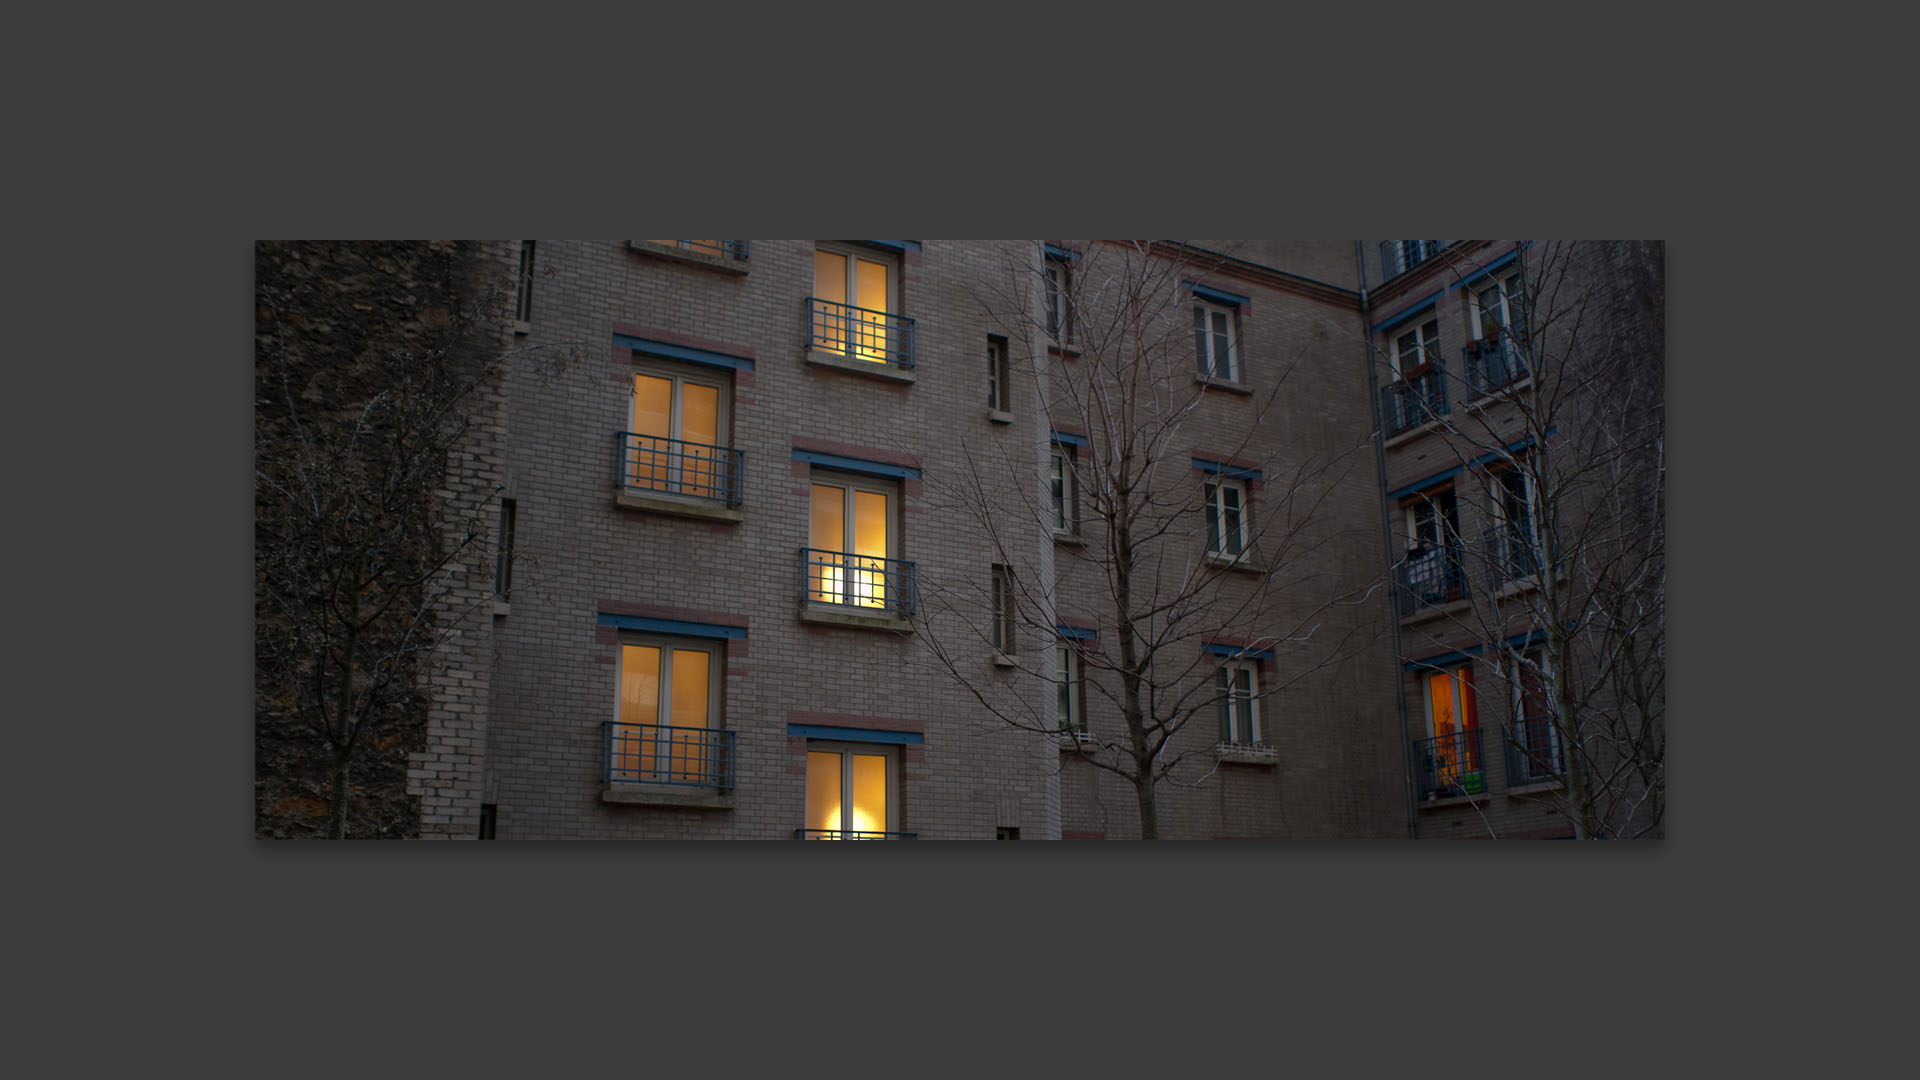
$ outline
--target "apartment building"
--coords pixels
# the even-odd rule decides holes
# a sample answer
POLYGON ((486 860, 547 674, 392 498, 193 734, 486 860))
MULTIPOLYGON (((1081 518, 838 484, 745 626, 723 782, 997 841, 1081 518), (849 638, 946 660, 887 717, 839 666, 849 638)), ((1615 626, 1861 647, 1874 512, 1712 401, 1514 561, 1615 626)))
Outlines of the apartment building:
POLYGON ((1588 835, 1660 835, 1664 782, 1664 381, 1662 252, 1658 244, 1382 240, 1360 244, 1377 407, 1411 789, 1414 836, 1550 837, 1588 835))
POLYGON ((1549 698, 1584 714, 1628 696, 1656 711, 1664 691, 1579 669, 1578 640, 1548 632, 1542 613, 1593 607, 1599 546, 1559 545, 1552 530, 1599 523, 1591 486, 1561 486, 1539 462, 1583 448, 1587 429, 1659 420, 1659 248, 1436 241, 1193 242, 620 240, 461 244, 469 273, 516 284, 497 338, 507 377, 476 400, 467 445, 449 482, 447 528, 486 521, 490 540, 462 557, 449 610, 466 611, 427 677, 431 712, 406 745, 406 785, 423 837, 1083 839, 1138 837, 1145 812, 1128 768, 1152 768, 1156 835, 1167 838, 1562 836, 1578 794, 1592 834, 1627 835, 1659 814, 1630 776, 1645 752, 1573 751, 1549 698), (1537 325, 1576 293, 1594 297, 1580 325, 1642 396, 1596 421, 1592 394, 1535 402, 1570 324, 1537 325), (1139 569, 1124 583, 1113 572, 1124 550, 1139 569))

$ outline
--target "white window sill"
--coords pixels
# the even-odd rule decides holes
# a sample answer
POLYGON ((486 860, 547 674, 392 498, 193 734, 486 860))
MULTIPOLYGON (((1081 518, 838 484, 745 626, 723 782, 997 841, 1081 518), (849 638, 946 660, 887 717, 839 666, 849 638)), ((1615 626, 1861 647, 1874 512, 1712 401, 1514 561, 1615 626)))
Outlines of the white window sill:
POLYGON ((622 491, 615 496, 615 504, 624 509, 704 520, 737 523, 744 520, 744 508, 730 507, 708 500, 699 500, 676 496, 662 492, 622 491))
POLYGON ((1065 750, 1071 749, 1092 751, 1098 749, 1098 743, 1090 733, 1085 731, 1060 731, 1054 733, 1053 737, 1060 749, 1065 750))
POLYGON ((1265 568, 1254 561, 1248 553, 1237 556, 1210 552, 1206 556, 1206 564, 1215 568, 1257 575, 1266 573, 1265 568))
POLYGON ((663 806, 710 809, 731 809, 733 805, 732 793, 692 785, 603 782, 601 801, 614 804, 663 806))
POLYGON ((910 384, 917 380, 913 368, 905 368, 881 361, 866 360, 840 353, 809 347, 805 361, 811 365, 842 371, 878 380, 910 384))
POLYGON ((628 245, 631 249, 655 257, 735 275, 746 275, 750 267, 750 259, 738 259, 722 254, 710 254, 644 240, 629 240, 628 245))
POLYGON ((1242 396, 1250 397, 1253 393, 1252 388, 1237 380, 1229 380, 1208 376, 1195 375, 1195 383, 1206 389, 1215 389, 1242 396))
POLYGON ((1251 745, 1229 744, 1216 744, 1215 751, 1220 761, 1262 764, 1272 764, 1277 762, 1277 752, 1273 747, 1262 744, 1251 745))
POLYGON ((1011 424, 1014 419, 1013 414, 1008 411, 993 409, 987 410, 987 419, 991 422, 997 424, 1011 424))

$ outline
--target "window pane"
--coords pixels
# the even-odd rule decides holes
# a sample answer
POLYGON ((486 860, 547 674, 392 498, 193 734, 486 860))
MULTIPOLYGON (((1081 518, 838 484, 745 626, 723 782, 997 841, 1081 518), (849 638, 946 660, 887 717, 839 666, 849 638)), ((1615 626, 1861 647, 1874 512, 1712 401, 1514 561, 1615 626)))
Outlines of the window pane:
POLYGON ((1232 721, 1232 705, 1228 670, 1223 667, 1217 670, 1216 681, 1216 691, 1220 696, 1217 712, 1220 726, 1220 741, 1224 743, 1233 742, 1232 721))
POLYGON ((1242 519, 1239 490, 1234 486, 1222 485, 1220 491, 1222 497, 1223 515, 1222 533, 1228 553, 1237 555, 1242 553, 1242 519))
POLYGON ((671 435, 671 406, 673 385, 671 380, 647 375, 635 375, 631 432, 645 438, 632 439, 627 464, 628 482, 634 486, 651 489, 666 488, 671 459, 668 446, 662 441, 671 435))
POLYGON ((1204 309, 1197 306, 1194 309, 1194 324, 1198 372, 1204 376, 1211 373, 1212 366, 1209 359, 1208 338, 1204 309))
POLYGON ((807 754, 807 811, 806 828, 816 830, 838 830, 843 828, 841 809, 841 754, 811 751, 807 754))
POLYGON ((1230 342, 1228 327, 1228 316, 1221 312, 1214 312, 1212 316, 1213 324, 1213 343, 1214 371, 1216 375, 1225 378, 1232 378, 1230 342))
POLYGON ((1062 454, 1054 453, 1051 458, 1051 502, 1053 513, 1053 526, 1056 530, 1064 531, 1068 525, 1066 509, 1067 505, 1065 494, 1065 474, 1064 460, 1062 454))
POLYGON ((1214 484, 1205 484, 1204 488, 1205 498, 1205 512, 1208 543, 1208 551, 1217 552, 1222 551, 1221 542, 1220 511, 1219 504, 1219 486, 1214 484))
POLYGON ((709 719, 710 654, 702 650, 673 649, 672 653, 671 724, 676 727, 707 728, 709 719))
POLYGON ((681 455, 678 481, 684 493, 704 497, 717 497, 724 493, 723 459, 712 449, 718 446, 718 388, 685 382, 682 386, 681 419, 681 439, 690 445, 676 448, 681 455))
MULTIPOLYGON (((618 720, 621 725, 650 725, 658 723, 660 660, 660 651, 657 647, 626 645, 622 647, 620 708, 618 720)), ((654 739, 657 733, 649 728, 616 727, 614 734, 613 765, 616 778, 635 779, 652 773, 654 766, 654 739)))
MULTIPOLYGON (((857 288, 856 306, 871 312, 885 312, 889 310, 887 286, 887 266, 866 260, 856 260, 857 288)), ((888 346, 888 330, 883 316, 875 314, 857 313, 854 322, 856 356, 878 362, 885 362, 888 346)))
POLYGON ((847 260, 845 256, 819 250, 816 254, 816 279, 814 287, 814 297, 841 304, 847 301, 847 260))
POLYGON ((854 491, 854 554, 863 557, 854 563, 852 587, 852 602, 871 607, 884 606, 887 594, 886 565, 882 560, 888 556, 888 499, 884 494, 865 491, 854 491))
POLYGON ((810 546, 818 550, 809 555, 808 578, 808 596, 810 600, 832 603, 842 603, 845 593, 842 561, 837 554, 845 548, 845 489, 826 485, 813 485, 812 490, 812 505, 810 546))
POLYGON ((1057 696, 1058 723, 1063 727, 1074 727, 1074 720, 1072 709, 1072 672, 1071 657, 1068 644, 1062 642, 1057 645, 1057 677, 1058 681, 1057 696))
POLYGON ((857 831, 886 831, 888 826, 886 770, 887 759, 884 755, 850 754, 852 775, 852 828, 857 831))

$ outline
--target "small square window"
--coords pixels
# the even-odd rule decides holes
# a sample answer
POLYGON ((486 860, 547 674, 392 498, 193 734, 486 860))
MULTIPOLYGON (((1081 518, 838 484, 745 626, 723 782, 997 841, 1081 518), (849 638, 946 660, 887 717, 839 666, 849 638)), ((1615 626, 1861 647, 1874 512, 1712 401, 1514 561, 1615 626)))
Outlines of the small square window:
POLYGON ((1215 479, 1204 483, 1205 509, 1209 554, 1235 560, 1245 557, 1250 547, 1250 524, 1244 483, 1234 480, 1215 479))
POLYGON ((1196 300, 1194 307, 1194 322, 1198 375, 1203 378, 1238 383, 1240 376, 1236 345, 1237 329, 1237 312, 1233 307, 1196 300))
POLYGON ((1238 747, 1255 747, 1263 743, 1259 712, 1259 684, 1256 664, 1243 661, 1231 661, 1221 665, 1216 674, 1216 692, 1219 699, 1218 710, 1221 744, 1238 747))

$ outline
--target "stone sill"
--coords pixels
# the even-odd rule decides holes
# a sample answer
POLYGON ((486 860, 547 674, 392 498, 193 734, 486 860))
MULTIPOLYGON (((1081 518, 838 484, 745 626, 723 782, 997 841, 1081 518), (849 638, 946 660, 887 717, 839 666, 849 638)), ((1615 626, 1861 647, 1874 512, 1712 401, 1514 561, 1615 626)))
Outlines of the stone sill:
POLYGON ((614 804, 663 806, 687 808, 731 810, 733 804, 732 793, 688 785, 603 783, 601 802, 614 804))
POLYGON ((1208 553, 1205 557, 1206 564, 1214 568, 1259 576, 1267 573, 1266 568, 1244 555, 1237 557, 1213 553, 1208 553))
POLYGON ((1196 375, 1195 383, 1204 389, 1211 390, 1218 390, 1241 396, 1250 397, 1254 394, 1253 389, 1243 383, 1196 375))
POLYGON ((857 359, 844 354, 809 348, 805 359, 808 364, 839 370, 879 380, 911 384, 917 380, 912 368, 901 368, 887 363, 857 359))
POLYGON ((987 412, 987 418, 990 422, 998 424, 1010 424, 1014 421, 1014 417, 1012 413, 1008 411, 989 409, 987 412))
POLYGON ((912 633, 912 620, 893 616, 876 616, 851 614, 839 609, 810 604, 802 607, 800 614, 801 621, 816 624, 861 629, 892 631, 903 633, 912 633))
POLYGON ((1562 790, 1565 784, 1558 780, 1547 780, 1534 782, 1517 786, 1511 786, 1506 789, 1506 794, 1511 797, 1537 794, 1562 790))
POLYGON ((1383 448, 1388 449, 1394 448, 1416 440, 1419 437, 1441 429, 1447 421, 1440 418, 1433 418, 1386 438, 1383 443, 1383 448))
POLYGON ((746 275, 750 267, 750 259, 737 259, 724 255, 713 255, 642 240, 628 240, 628 248, 656 257, 733 275, 746 275))
POLYGON ((506 616, 510 614, 510 603, 504 600, 494 599, 492 606, 492 614, 495 616, 506 616))
POLYGON ((1214 751, 1221 762, 1232 763, 1241 763, 1266 766, 1277 765, 1277 751, 1272 747, 1263 745, 1241 746, 1226 744, 1217 744, 1214 751))
POLYGON ((1047 345, 1047 350, 1050 355, 1059 356, 1069 359, 1076 359, 1082 354, 1080 349, 1077 345, 1054 342, 1047 345))
POLYGON ((1053 736, 1058 748, 1062 751, 1080 749, 1091 751, 1098 750, 1098 743, 1090 733, 1082 732, 1056 732, 1053 736))
POLYGON ((1530 374, 1491 390, 1469 401, 1466 406, 1473 411, 1483 411, 1490 407, 1508 402, 1513 394, 1528 389, 1533 382, 1530 374))
POLYGON ((1429 798, 1423 801, 1419 805, 1421 809, 1430 809, 1473 805, 1477 803, 1483 805, 1489 802, 1489 796, 1485 791, 1466 795, 1437 798, 1429 798))
POLYGON ((1076 533, 1056 531, 1052 533, 1052 538, 1055 543, 1073 546, 1084 546, 1086 542, 1082 536, 1076 533))
POLYGON ((531 327, 530 322, 523 320, 514 320, 512 327, 512 332, 517 336, 522 336, 530 334, 531 327))
POLYGON ((1014 658, 998 650, 994 650, 992 654, 992 662, 995 667, 1006 668, 1018 668, 1018 663, 1014 658))
POLYGON ((712 521, 736 523, 744 520, 744 508, 730 508, 718 503, 682 499, 663 494, 641 495, 623 492, 616 495, 614 504, 625 509, 712 521))

